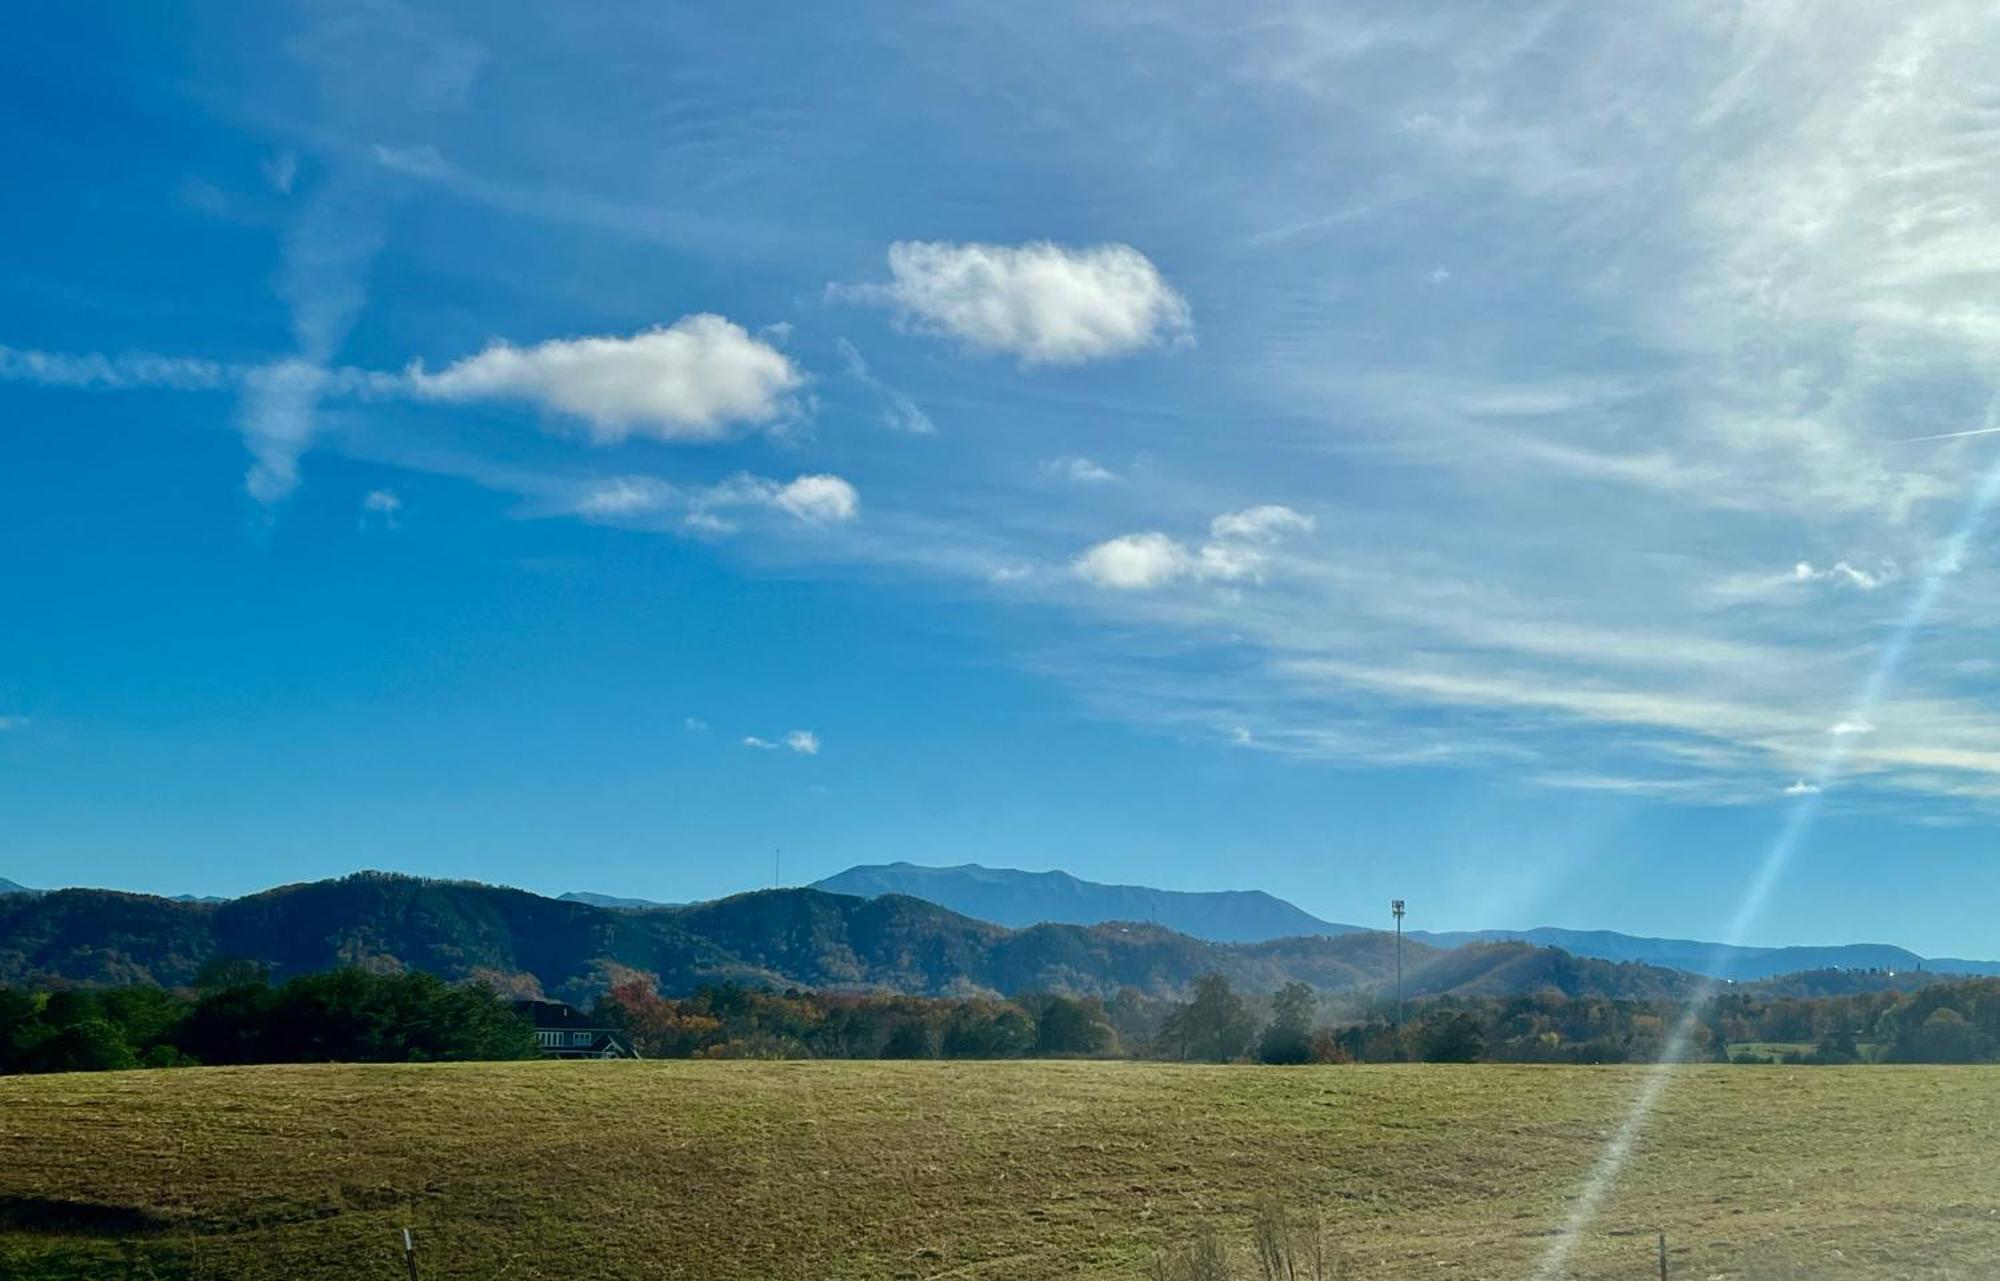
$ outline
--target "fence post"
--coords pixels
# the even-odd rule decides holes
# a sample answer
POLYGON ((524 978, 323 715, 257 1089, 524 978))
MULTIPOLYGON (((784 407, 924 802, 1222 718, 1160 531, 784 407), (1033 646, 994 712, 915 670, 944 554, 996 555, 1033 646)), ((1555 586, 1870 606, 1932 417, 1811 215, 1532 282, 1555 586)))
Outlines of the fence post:
POLYGON ((411 1230, 406 1226, 402 1231, 404 1253, 408 1273, 409 1281, 418 1281, 418 1272, 415 1249, 411 1230))
POLYGON ((1658 1264, 1660 1281, 1667 1281, 1668 1275, 1668 1259, 1666 1239, 1664 1231, 1660 1230, 1657 1237, 1658 1251, 1658 1264))

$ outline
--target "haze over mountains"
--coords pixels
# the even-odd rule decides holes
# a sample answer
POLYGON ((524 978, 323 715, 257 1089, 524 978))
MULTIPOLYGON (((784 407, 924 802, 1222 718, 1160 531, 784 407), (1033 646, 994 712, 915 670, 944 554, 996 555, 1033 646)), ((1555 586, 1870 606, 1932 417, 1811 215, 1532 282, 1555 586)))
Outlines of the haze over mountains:
POLYGON ((865 897, 904 893, 976 918, 1016 928, 1047 922, 1094 924, 1110 921, 1145 922, 1214 942, 1257 942, 1296 936, 1334 936, 1363 932, 1367 927, 1328 922, 1263 891, 1186 892, 1086 881, 1061 871, 1030 872, 968 864, 952 867, 927 867, 901 861, 887 865, 857 866, 814 883, 813 888, 865 897))
MULTIPOLYGON (((979 866, 928 867, 898 862, 854 867, 816 883, 817 888, 862 895, 900 893, 934 902, 975 918, 1018 926, 1046 920, 1088 925, 1108 921, 1150 921, 1199 938, 1225 942, 1253 942, 1303 934, 1336 936, 1372 928, 1322 920, 1286 901, 1260 891, 1186 892, 1094 883, 1059 872, 1030 872, 979 866)), ((1866 943, 1827 946, 1733 947, 1691 940, 1635 936, 1614 932, 1541 927, 1525 930, 1409 931, 1406 936, 1445 949, 1475 942, 1518 941, 1559 948, 1577 956, 1622 962, 1632 961, 1718 977, 1753 979, 1822 968, 1923 970, 2000 975, 2000 962, 1924 957, 1900 946, 1866 943)))

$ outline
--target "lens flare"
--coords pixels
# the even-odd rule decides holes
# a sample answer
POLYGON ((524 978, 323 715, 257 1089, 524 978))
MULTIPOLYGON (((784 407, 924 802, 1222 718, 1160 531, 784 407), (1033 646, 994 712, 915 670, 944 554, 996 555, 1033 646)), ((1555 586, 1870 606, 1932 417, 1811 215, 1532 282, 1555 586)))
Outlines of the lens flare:
MULTIPOLYGON (((1622 1121, 1598 1157, 1561 1228, 1530 1274, 1533 1281, 1557 1281, 1565 1275, 1569 1259, 1621 1174, 1636 1143, 1687 1052, 1707 1006, 1719 990, 1720 980, 1707 978, 1687 1001, 1655 1063, 1651 1064, 1622 1121)), ((1936 558, 1888 640, 1843 723, 1868 723, 1946 584, 1963 565, 1967 551, 2000 494, 2000 462, 1985 475, 1958 526, 1936 558)), ((1832 733, 1816 770, 1810 774, 1766 853, 1723 938, 1710 971, 1721 971, 1724 948, 1744 943, 1820 811, 1823 795, 1834 783, 1860 735, 1832 733)), ((1994 420, 2000 412, 2000 397, 1988 407, 1987 426, 1974 435, 2000 431, 1994 420)))

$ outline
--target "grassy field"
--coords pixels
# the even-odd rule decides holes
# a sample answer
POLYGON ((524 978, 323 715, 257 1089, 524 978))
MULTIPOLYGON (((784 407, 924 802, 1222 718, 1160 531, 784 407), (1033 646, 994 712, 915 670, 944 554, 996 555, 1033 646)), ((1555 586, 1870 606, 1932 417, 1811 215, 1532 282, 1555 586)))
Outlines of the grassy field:
MULTIPOLYGON (((1141 1277, 1158 1251, 1211 1226, 1240 1243, 1260 1196, 1320 1215, 1355 1278, 1524 1278, 1639 1080, 1638 1070, 1484 1065, 1273 1069, 1124 1063, 548 1063, 505 1065, 311 1066, 0 1078, 0 1277, 401 1278, 399 1228, 415 1228, 424 1278, 667 1277, 731 1279, 1141 1277)), ((1574 1264, 1579 1278, 1655 1277, 1653 1229, 1668 1231, 1676 1277, 1988 1278, 2000 1270, 2000 1068, 1751 1069, 1701 1066, 1682 1073, 1574 1264)))

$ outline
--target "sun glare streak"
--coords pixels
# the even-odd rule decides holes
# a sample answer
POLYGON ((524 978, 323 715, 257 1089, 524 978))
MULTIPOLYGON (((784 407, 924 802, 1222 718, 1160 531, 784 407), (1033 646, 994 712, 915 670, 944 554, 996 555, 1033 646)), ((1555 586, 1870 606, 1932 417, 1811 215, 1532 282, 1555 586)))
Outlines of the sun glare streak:
POLYGON ((1888 443, 1899 445, 1931 442, 1989 435, 2000 432, 2000 426, 1990 426, 1976 429, 1900 439, 1888 443))
MULTIPOLYGON (((1707 978, 1687 1001, 1657 1060, 1649 1069, 1625 1116, 1601 1152, 1562 1227, 1531 1273, 1532 1281, 1560 1281, 1572 1254, 1619 1178, 1636 1143, 1687 1052, 1707 1007, 1720 988, 1719 979, 1707 978)), ((1963 566, 1969 548, 2000 494, 2000 461, 1986 473, 1959 524, 1921 582, 1844 720, 1864 724, 1871 718, 1949 579, 1963 566)), ((1857 735, 1830 733, 1828 745, 1809 781, 1813 785, 1797 798, 1765 854, 1723 937, 1710 970, 1719 970, 1724 948, 1743 944, 1817 817, 1825 791, 1835 783, 1857 735)), ((1929 439, 1999 433, 2000 396, 1988 405, 1987 428, 1929 439)))

